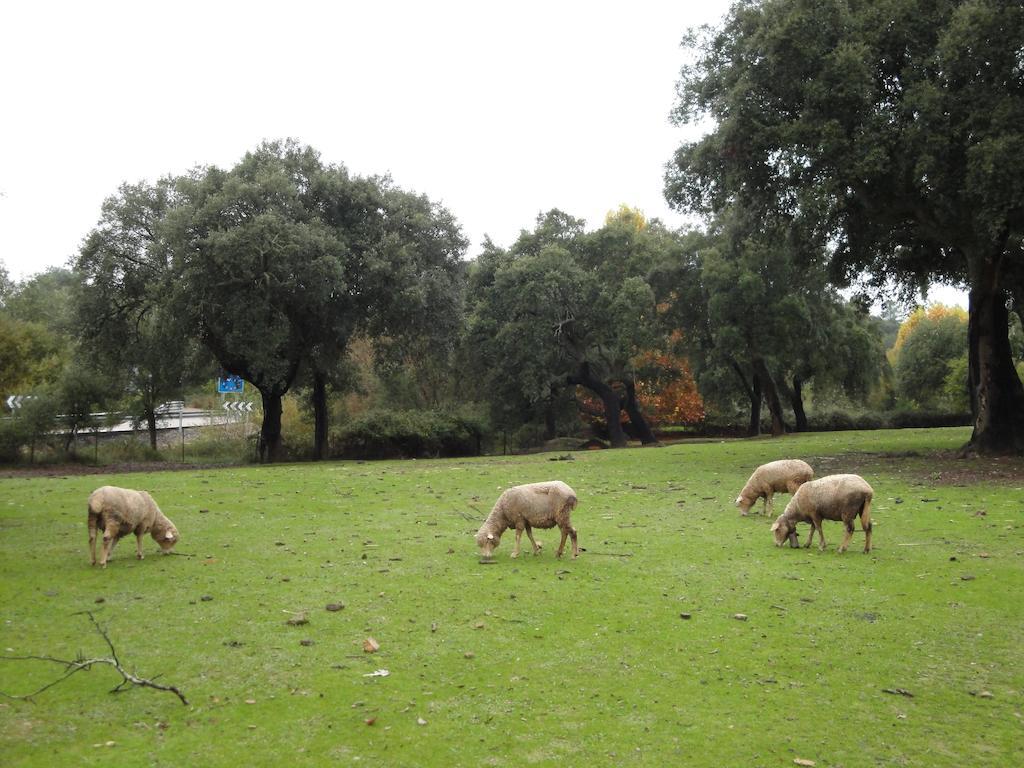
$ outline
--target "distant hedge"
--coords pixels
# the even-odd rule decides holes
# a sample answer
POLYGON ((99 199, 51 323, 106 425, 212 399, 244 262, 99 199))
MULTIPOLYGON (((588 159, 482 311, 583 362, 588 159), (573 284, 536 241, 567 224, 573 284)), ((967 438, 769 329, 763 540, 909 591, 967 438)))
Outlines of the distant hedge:
POLYGON ((394 458, 421 458, 478 455, 486 428, 484 420, 471 416, 435 411, 403 411, 377 410, 362 415, 332 433, 330 441, 330 451, 333 456, 343 458, 379 459, 394 458))

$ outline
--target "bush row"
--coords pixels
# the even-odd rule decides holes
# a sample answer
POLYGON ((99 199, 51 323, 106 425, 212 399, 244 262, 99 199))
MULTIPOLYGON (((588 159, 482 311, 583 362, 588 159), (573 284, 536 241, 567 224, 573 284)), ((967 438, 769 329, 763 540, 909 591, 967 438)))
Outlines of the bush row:
POLYGON ((401 411, 379 410, 366 413, 330 433, 330 452, 333 457, 366 459, 413 458, 478 455, 481 450, 481 443, 487 428, 482 418, 470 415, 431 411, 401 411))

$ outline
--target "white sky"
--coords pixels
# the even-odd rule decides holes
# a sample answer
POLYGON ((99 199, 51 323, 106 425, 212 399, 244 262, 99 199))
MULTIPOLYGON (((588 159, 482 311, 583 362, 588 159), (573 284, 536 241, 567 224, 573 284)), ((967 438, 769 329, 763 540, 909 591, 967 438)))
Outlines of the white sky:
POLYGON ((326 162, 343 163, 356 174, 391 173, 398 185, 444 203, 458 218, 476 253, 485 233, 506 246, 542 212, 556 206, 599 227, 606 212, 625 202, 677 226, 684 218, 669 211, 662 198, 662 168, 685 135, 667 122, 683 54, 678 44, 689 25, 718 21, 729 2, 552 0, 509 3, 434 1, 318 2, 98 2, 60 3, 22 0, 5 6, 0 39, 0 259, 16 279, 67 261, 98 218, 102 201, 123 183, 184 172, 199 163, 229 166, 264 139, 293 137, 318 149, 326 162))
POLYGON ((250 2, 181 0, 173 3, 20 1, 4 6, 0 37, 0 260, 16 280, 68 261, 99 216, 100 204, 124 182, 149 181, 205 164, 229 167, 264 139, 293 137, 318 149, 326 162, 345 164, 354 174, 391 174, 398 185, 444 203, 460 221, 474 257, 485 234, 506 246, 542 212, 556 206, 599 227, 607 212, 625 203, 677 227, 687 219, 669 210, 662 196, 663 167, 679 143, 696 135, 668 124, 675 83, 685 55, 678 44, 688 27, 720 20, 729 0, 638 0, 628 3, 599 0, 521 0, 515 3, 407 0, 250 2))

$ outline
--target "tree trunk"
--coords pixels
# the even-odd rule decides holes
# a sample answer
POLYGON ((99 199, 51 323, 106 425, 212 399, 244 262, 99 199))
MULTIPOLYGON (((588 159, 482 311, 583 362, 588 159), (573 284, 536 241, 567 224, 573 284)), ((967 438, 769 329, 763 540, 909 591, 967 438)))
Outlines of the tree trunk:
POLYGON ((729 358, 729 364, 739 379, 743 388, 747 395, 750 403, 750 420, 748 426, 747 435, 753 437, 760 434, 760 425, 762 398, 761 382, 757 374, 753 374, 752 379, 749 383, 743 369, 735 359, 729 358))
POLYGON ((144 415, 146 420, 151 449, 153 450, 157 450, 157 422, 155 412, 153 408, 146 408, 144 415))
POLYGON ((282 406, 282 395, 272 390, 261 390, 263 417, 259 441, 259 458, 261 463, 272 463, 280 458, 282 445, 281 428, 282 406))
POLYGON ((781 403, 776 386, 763 358, 754 358, 752 362, 755 373, 761 380, 765 399, 768 405, 772 419, 772 436, 779 436, 785 433, 785 423, 781 403))
POLYGON ((569 384, 582 386, 595 394, 602 402, 608 427, 609 437, 612 447, 625 447, 628 442, 620 421, 621 401, 619 396, 611 386, 593 374, 588 363, 582 363, 576 374, 568 376, 566 380, 569 384))
POLYGON ((553 440, 557 435, 557 431, 555 407, 555 403, 554 398, 550 398, 545 402, 544 413, 545 426, 543 438, 546 441, 553 440))
POLYGON ((802 397, 802 387, 803 379, 798 375, 794 375, 792 382, 792 390, 790 394, 790 398, 795 417, 795 432, 806 432, 808 429, 807 419, 802 397))
POLYGON ((635 385, 631 380, 623 381, 627 395, 624 400, 624 407, 635 430, 640 440, 643 445, 656 445, 658 442, 643 414, 636 397, 635 385))
POLYGON ((328 430, 328 415, 326 385, 326 374, 316 370, 313 375, 312 407, 314 414, 314 436, 313 459, 317 461, 325 460, 327 452, 328 430))
POLYGON ((754 375, 752 379, 751 385, 748 389, 748 395, 750 402, 750 420, 748 426, 748 436, 754 437, 761 434, 761 416, 763 399, 763 395, 760 377, 754 375))
POLYGON ((974 427, 968 448, 983 454, 1008 454, 1024 450, 1024 389, 1014 367, 1008 336, 1008 314, 1005 291, 999 286, 997 265, 993 259, 979 259, 972 263, 972 279, 969 294, 969 381, 974 427))

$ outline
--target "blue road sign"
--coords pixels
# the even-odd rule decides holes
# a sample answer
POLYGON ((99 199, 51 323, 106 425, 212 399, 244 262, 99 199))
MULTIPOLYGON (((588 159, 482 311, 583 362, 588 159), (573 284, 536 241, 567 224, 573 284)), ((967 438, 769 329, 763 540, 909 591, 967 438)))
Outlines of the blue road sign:
POLYGON ((218 378, 217 391, 222 394, 242 393, 244 390, 244 383, 243 379, 237 376, 230 375, 218 378))

